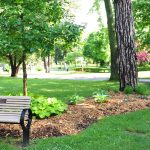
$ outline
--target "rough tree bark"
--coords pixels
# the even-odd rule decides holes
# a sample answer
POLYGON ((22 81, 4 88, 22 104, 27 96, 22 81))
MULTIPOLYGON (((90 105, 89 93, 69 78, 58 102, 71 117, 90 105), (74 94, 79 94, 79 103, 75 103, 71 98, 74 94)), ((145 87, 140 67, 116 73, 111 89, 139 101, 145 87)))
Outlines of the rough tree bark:
POLYGON ((111 71, 110 80, 117 80, 119 79, 118 72, 118 53, 116 45, 116 39, 114 18, 112 5, 110 0, 104 0, 106 12, 107 18, 108 32, 109 38, 109 42, 111 53, 111 71))
POLYGON ((19 68, 22 62, 22 60, 21 60, 17 62, 17 58, 15 56, 9 55, 8 58, 10 63, 11 69, 11 77, 16 77, 18 74, 19 68))
POLYGON ((137 85, 137 74, 136 55, 135 51, 134 34, 134 29, 132 13, 131 4, 131 0, 114 0, 115 14, 116 33, 117 37, 117 46, 119 53, 119 69, 120 87, 120 91, 124 91, 124 90, 127 85, 132 86, 135 90, 135 88, 137 85))

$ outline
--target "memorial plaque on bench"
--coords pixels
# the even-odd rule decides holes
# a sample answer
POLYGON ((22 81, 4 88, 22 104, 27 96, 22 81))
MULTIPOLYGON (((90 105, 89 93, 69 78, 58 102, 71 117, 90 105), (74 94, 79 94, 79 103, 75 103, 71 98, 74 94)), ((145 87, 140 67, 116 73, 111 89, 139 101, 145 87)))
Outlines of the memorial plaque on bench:
POLYGON ((0 99, 0 104, 5 104, 7 100, 8 99, 0 99))

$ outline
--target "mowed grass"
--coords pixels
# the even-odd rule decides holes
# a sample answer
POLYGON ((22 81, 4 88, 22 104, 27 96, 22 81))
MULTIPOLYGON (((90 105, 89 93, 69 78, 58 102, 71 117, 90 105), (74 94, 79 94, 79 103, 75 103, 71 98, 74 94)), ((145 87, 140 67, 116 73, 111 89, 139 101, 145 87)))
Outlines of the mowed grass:
MULTIPOLYGON (((102 89, 118 91, 118 84, 117 82, 99 81, 89 81, 69 80, 62 80, 42 79, 28 79, 28 89, 29 95, 33 95, 38 96, 38 95, 48 97, 55 97, 62 100, 66 100, 67 98, 68 97, 74 94, 77 94, 85 97, 90 96, 92 96, 92 93, 97 90, 102 89)), ((0 77, 0 95, 7 95, 11 94, 12 95, 18 95, 22 94, 22 79, 18 78, 0 77)))
MULTIPOLYGON (((146 109, 140 111, 129 113, 122 115, 112 116, 106 117, 96 123, 95 123, 80 133, 76 135, 71 136, 55 137, 44 139, 31 140, 30 144, 27 148, 27 150, 144 150, 149 150, 150 148, 150 109, 146 109)), ((17 147, 4 143, 4 140, 0 140, 0 149, 3 150, 20 150, 21 148, 22 147, 17 147)))
POLYGON ((53 138, 43 139, 36 140, 31 142, 31 144, 28 148, 28 150, 142 150, 142 149, 146 150, 150 150, 150 109, 146 109, 146 110, 139 111, 126 114, 122 115, 114 116, 107 117, 103 119, 92 125, 85 130, 80 133, 81 134, 71 136, 57 137, 53 138))
MULTIPOLYGON (((60 137, 35 140, 31 141, 31 144, 28 150, 72 150, 142 150, 140 149, 149 150, 150 148, 150 108, 145 110, 139 111, 122 115, 107 117, 103 119, 92 125, 88 128, 79 134, 72 136, 66 136, 60 137)), ((40 95, 48 97, 56 97, 62 100, 67 100, 67 97, 75 93, 85 97, 92 96, 93 92, 99 89, 102 89, 110 91, 111 90, 117 91, 119 87, 117 82, 101 81, 89 81, 61 80, 39 79, 28 79, 28 89, 30 94, 35 95, 40 95)), ((19 95, 22 91, 22 79, 5 77, 0 77, 0 95, 19 95)), ((11 141, 8 145, 8 141, 4 139, 0 139, 0 150, 18 150, 22 148, 17 146, 11 141)), ((142 84, 149 93, 150 94, 150 84, 142 84)))
MULTIPOLYGON (((119 84, 118 82, 102 81, 91 81, 71 80, 62 80, 44 79, 28 79, 28 94, 34 96, 40 96, 51 97, 55 97, 64 101, 68 101, 67 100, 68 97, 74 95, 72 94, 77 94, 85 97, 92 96, 93 92, 100 90, 100 89, 108 91, 113 91, 117 92, 119 88, 119 84)), ((21 95, 22 93, 22 79, 20 78, 0 77, 0 95, 21 95)), ((148 94, 150 95, 150 84, 142 83, 140 84, 144 87, 144 91, 148 94)))

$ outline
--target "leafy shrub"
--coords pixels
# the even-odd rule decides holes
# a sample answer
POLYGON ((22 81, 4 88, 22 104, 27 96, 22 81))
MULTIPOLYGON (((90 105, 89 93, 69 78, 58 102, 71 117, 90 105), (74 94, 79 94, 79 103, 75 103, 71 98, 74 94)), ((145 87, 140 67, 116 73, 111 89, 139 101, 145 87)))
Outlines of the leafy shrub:
POLYGON ((142 64, 146 63, 150 62, 150 53, 149 55, 148 51, 142 50, 144 51, 137 52, 137 60, 139 65, 144 65, 142 64))
POLYGON ((69 104, 73 104, 74 105, 83 101, 84 101, 84 97, 82 97, 76 94, 72 95, 69 99, 69 104))
MULTIPOLYGON (((84 70, 86 72, 91 72, 95 73, 102 72, 109 72, 110 70, 111 69, 104 67, 106 68, 94 68, 90 67, 92 68, 88 67, 84 67, 83 71, 84 70)), ((80 67, 73 69, 76 71, 82 71, 82 68, 80 67)))
POLYGON ((143 65, 145 66, 140 66, 138 67, 138 71, 149 71, 150 69, 150 65, 143 65))
POLYGON ((10 70, 10 66, 9 65, 5 65, 4 70, 4 71, 9 72, 10 70))
POLYGON ((144 95, 148 95, 148 91, 146 86, 139 85, 139 87, 138 85, 135 89, 135 92, 138 94, 144 95))
POLYGON ((124 93, 127 94, 132 94, 134 92, 134 88, 131 86, 126 86, 124 90, 124 93))
POLYGON ((108 101, 108 99, 109 95, 105 92, 107 91, 102 90, 101 91, 95 92, 93 95, 95 102, 102 103, 104 103, 108 101))
POLYGON ((37 66, 36 71, 42 71, 44 69, 42 67, 38 67, 37 66))
POLYGON ((38 97, 40 98, 32 99, 31 105, 31 109, 34 115, 39 118, 44 118, 48 117, 52 115, 58 115, 65 111, 67 109, 67 105, 63 102, 59 100, 58 100, 55 98, 48 98, 48 99, 44 97, 38 97))

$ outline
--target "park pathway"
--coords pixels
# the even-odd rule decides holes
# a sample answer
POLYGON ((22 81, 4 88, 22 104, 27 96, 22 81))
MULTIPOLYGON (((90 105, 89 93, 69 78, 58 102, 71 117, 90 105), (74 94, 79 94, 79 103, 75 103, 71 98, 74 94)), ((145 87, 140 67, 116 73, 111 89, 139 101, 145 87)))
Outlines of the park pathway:
MULTIPOLYGON (((75 80, 85 80, 102 81, 109 80, 110 74, 111 73, 77 73, 73 72, 59 71, 53 71, 49 73, 39 73, 41 72, 33 73, 28 73, 28 78, 32 78, 47 79, 58 79, 75 80)), ((150 71, 142 71, 144 72, 139 72, 138 77, 139 75, 139 81, 142 82, 146 82, 150 83, 150 71)), ((8 74, 0 74, 0 76, 11 76, 8 74)), ((19 74, 18 77, 22 78, 22 74, 19 74)))

